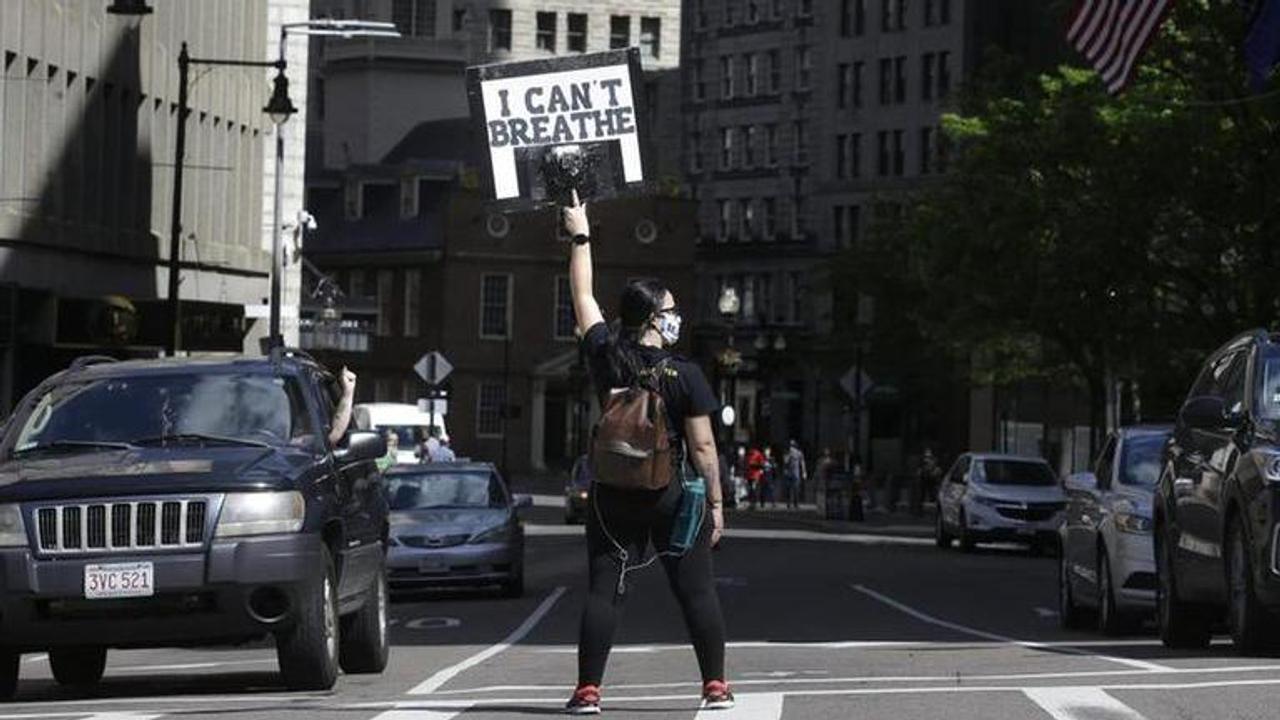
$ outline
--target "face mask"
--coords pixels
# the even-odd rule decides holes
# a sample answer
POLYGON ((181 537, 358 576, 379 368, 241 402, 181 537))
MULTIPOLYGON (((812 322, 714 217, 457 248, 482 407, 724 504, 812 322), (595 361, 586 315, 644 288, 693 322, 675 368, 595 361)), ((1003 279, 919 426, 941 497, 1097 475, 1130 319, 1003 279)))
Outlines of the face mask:
POLYGON ((673 346, 678 342, 682 320, 681 315, 674 313, 661 313, 656 317, 656 321, 654 327, 660 335, 663 341, 665 346, 669 347, 673 346))

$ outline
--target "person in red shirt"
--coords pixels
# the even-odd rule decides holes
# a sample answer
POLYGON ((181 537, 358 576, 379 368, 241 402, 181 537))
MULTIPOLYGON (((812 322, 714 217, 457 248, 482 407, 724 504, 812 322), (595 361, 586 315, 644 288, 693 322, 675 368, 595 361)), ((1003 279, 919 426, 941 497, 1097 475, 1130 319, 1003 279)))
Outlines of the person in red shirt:
POLYGON ((761 500, 761 493, 763 484, 765 463, 765 457, 759 447, 754 446, 747 451, 745 475, 748 485, 750 508, 755 509, 761 500))

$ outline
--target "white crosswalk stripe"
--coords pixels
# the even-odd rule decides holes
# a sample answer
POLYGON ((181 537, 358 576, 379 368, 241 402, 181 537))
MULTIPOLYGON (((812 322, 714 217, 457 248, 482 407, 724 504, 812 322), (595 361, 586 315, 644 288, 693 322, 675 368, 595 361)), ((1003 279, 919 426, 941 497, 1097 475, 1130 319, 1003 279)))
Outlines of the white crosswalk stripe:
POLYGON ((1094 718, 1107 718, 1107 720, 1148 720, 1144 716, 1098 688, 1082 687, 1025 688, 1024 694, 1043 709, 1055 720, 1084 720, 1094 718))
POLYGON ((727 710, 701 710, 695 715, 695 720, 778 720, 782 717, 784 698, 782 693, 753 693, 737 695, 735 708, 727 710))

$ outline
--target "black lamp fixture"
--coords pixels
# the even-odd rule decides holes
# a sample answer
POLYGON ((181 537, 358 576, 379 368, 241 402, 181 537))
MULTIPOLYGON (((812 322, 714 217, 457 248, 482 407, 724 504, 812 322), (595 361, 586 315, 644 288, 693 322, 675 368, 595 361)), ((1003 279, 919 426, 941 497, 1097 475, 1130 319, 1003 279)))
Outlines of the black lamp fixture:
POLYGON ((147 15, 153 13, 153 8, 147 5, 146 0, 113 0, 106 12, 117 15, 135 16, 147 15))
POLYGON ((281 68, 273 80, 273 91, 268 103, 263 109, 270 117, 273 123, 279 126, 286 122, 292 114, 296 114, 297 110, 290 99, 288 91, 288 81, 281 68))

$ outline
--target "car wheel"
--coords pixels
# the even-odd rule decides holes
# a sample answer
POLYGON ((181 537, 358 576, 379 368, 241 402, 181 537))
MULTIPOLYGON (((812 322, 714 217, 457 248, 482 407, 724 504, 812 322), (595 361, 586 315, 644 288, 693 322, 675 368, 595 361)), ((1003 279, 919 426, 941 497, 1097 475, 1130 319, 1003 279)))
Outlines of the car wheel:
POLYGON ((966 515, 962 509, 958 517, 959 523, 959 542, 960 550, 967 553, 972 551, 975 546, 975 541, 969 529, 966 515))
POLYGON ((80 647, 54 648, 49 651, 49 661, 53 676, 59 684, 69 686, 89 686, 98 683, 102 678, 105 668, 107 652, 106 647, 80 647))
POLYGON ((367 593, 367 598, 360 610, 342 619, 339 648, 339 663, 343 671, 352 674, 374 674, 383 672, 387 664, 389 655, 388 622, 389 594, 385 566, 380 569, 367 593))
POLYGON ((937 547, 946 549, 951 547, 952 539, 947 533, 943 516, 941 509, 936 512, 935 535, 935 542, 937 547))
POLYGON ((1252 570, 1243 529, 1237 518, 1228 524, 1228 535, 1226 544, 1229 599, 1229 623, 1233 643, 1239 653, 1248 655, 1273 654, 1279 649, 1276 624, 1267 611, 1258 601, 1254 588, 1252 570))
POLYGON ((1058 583, 1059 617, 1061 626, 1066 629, 1081 629, 1084 624, 1084 612, 1076 602, 1071 587, 1068 564, 1064 552, 1059 563, 1058 583))
POLYGON ((503 597, 510 598, 519 598, 523 596, 524 592, 524 571, 521 566, 512 578, 501 585, 501 593, 503 597))
POLYGON ((19 674, 21 654, 15 651, 0 648, 0 701, 11 700, 16 692, 19 674))
POLYGON ((1201 607, 1178 599, 1176 578, 1174 573, 1171 552, 1167 542, 1161 537, 1162 529, 1156 529, 1157 618, 1161 640, 1166 647, 1173 649, 1203 649, 1209 645, 1211 638, 1211 616, 1201 607))
POLYGON ((1108 552, 1104 548, 1099 554, 1097 571, 1098 579, 1098 625, 1099 631, 1106 635, 1120 635, 1133 629, 1131 619, 1119 609, 1116 603, 1108 552))
POLYGON ((337 597, 337 584, 332 557, 326 547, 323 551, 324 576, 313 590, 303 599, 293 626, 277 636, 277 653, 280 669, 286 686, 291 690, 329 690, 336 682, 339 666, 339 623, 337 597))

